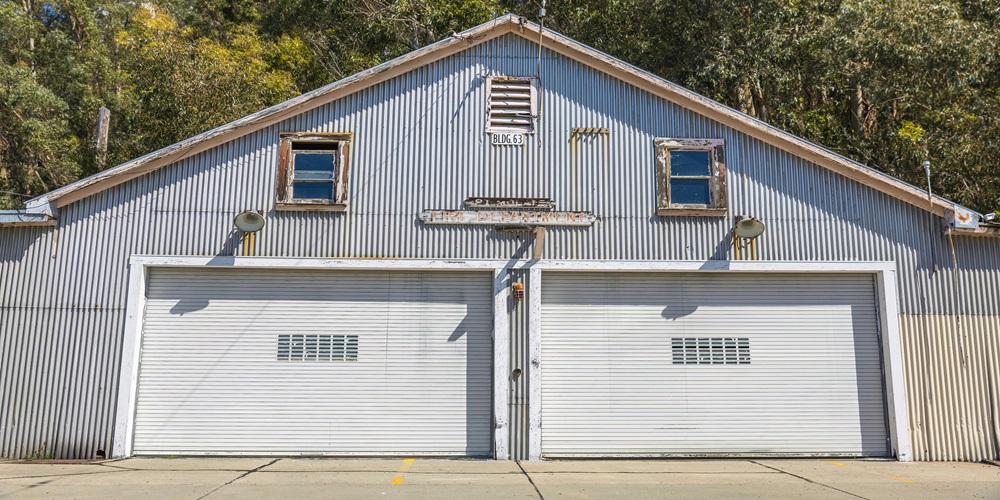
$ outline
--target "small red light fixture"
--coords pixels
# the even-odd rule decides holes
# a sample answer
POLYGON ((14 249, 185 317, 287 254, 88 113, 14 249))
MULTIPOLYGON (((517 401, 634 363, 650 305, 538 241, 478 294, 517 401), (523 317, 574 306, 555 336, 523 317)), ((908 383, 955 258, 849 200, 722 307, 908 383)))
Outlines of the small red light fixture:
POLYGON ((519 282, 515 282, 512 286, 514 297, 518 299, 524 299, 524 287, 523 283, 519 282))

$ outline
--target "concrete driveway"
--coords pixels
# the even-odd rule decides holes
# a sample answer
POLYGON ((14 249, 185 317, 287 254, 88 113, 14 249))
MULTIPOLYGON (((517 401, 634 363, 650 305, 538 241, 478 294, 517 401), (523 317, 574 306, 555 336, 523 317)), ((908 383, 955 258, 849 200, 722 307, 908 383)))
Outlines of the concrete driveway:
POLYGON ((925 498, 1000 499, 1000 466, 969 463, 902 463, 882 461, 820 460, 719 460, 685 461, 666 460, 514 462, 418 459, 374 460, 240 458, 179 458, 175 459, 133 459, 80 464, 0 462, 0 498, 142 498, 213 499, 240 498, 523 498, 527 499, 606 498, 819 498, 846 499, 925 498))

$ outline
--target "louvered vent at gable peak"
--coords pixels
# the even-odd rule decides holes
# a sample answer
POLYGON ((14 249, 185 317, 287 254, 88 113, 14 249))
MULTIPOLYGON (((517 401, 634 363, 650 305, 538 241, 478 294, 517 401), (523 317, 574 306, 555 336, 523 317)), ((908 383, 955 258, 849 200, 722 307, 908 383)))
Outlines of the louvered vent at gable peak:
POLYGON ((533 121, 535 116, 536 98, 535 79, 531 77, 492 77, 488 80, 489 106, 488 112, 489 116, 488 132, 513 132, 528 133, 533 132, 533 121))

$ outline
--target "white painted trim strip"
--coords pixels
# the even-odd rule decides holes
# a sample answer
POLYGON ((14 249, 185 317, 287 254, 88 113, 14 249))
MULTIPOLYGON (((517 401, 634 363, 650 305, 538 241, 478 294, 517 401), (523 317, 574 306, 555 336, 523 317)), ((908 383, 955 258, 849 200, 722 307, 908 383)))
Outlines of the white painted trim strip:
POLYGON ((570 271, 633 271, 637 272, 658 271, 668 271, 691 272, 697 271, 712 272, 784 272, 807 273, 878 272, 895 269, 895 263, 890 261, 852 262, 767 261, 723 261, 719 260, 701 261, 603 261, 599 260, 589 261, 556 261, 546 260, 530 267, 553 271, 563 270, 570 271))
POLYGON ((329 269, 394 270, 420 270, 424 269, 459 270, 490 270, 510 268, 509 261, 501 260, 454 260, 396 259, 386 260, 364 259, 342 259, 279 257, 252 257, 232 256, 210 257, 175 256, 133 256, 129 261, 134 264, 139 264, 149 267, 208 267, 329 269))
POLYGON ((705 272, 768 272, 831 273, 854 272, 871 273, 895 270, 895 263, 891 261, 845 262, 789 261, 630 261, 586 260, 543 261, 525 260, 510 261, 504 260, 394 259, 381 260, 369 259, 345 259, 278 257, 242 257, 142 256, 131 257, 130 263, 146 266, 203 267, 323 269, 327 268, 387 270, 398 269, 418 270, 425 269, 458 270, 481 269, 485 270, 530 268, 557 271, 601 271, 646 272, 650 271, 705 272))
POLYGON ((893 455, 901 462, 913 461, 905 390, 899 320, 898 296, 896 286, 896 269, 888 269, 876 274, 876 287, 882 333, 882 344, 884 364, 883 369, 887 406, 885 410, 888 417, 890 440, 893 455))
POLYGON ((528 452, 529 460, 535 461, 540 460, 542 447, 541 442, 541 407, 542 403, 541 376, 542 365, 541 360, 541 333, 542 319, 541 314, 542 300, 541 296, 542 284, 542 274, 540 269, 532 268, 530 272, 528 296, 529 310, 528 344, 530 364, 528 368, 528 412, 529 416, 528 443, 528 452))
POLYGON ((113 442, 112 457, 117 458, 131 456, 139 366, 142 327, 146 300, 146 266, 136 263, 130 263, 129 271, 126 311, 126 319, 123 337, 123 347, 119 376, 118 393, 113 442))
POLYGON ((493 422, 494 459, 499 460, 509 460, 509 424, 508 420, 509 412, 509 348, 510 344, 509 317, 506 308, 509 287, 508 280, 508 273, 506 269, 499 268, 494 270, 493 293, 494 304, 493 313, 493 422))

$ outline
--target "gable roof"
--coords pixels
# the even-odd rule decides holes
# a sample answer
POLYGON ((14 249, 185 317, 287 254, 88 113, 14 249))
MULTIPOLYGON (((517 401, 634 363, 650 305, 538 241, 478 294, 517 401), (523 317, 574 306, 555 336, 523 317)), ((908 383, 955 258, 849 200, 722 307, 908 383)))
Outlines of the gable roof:
POLYGON ((547 48, 721 123, 743 133, 923 209, 946 217, 956 210, 969 212, 953 202, 936 196, 929 200, 926 191, 840 155, 594 49, 513 14, 507 14, 496 19, 325 86, 85 178, 30 200, 26 203, 28 212, 52 214, 56 209, 241 136, 261 129, 313 108, 323 105, 487 41, 512 32, 535 43, 539 41, 547 48))

